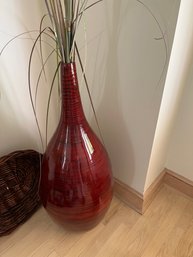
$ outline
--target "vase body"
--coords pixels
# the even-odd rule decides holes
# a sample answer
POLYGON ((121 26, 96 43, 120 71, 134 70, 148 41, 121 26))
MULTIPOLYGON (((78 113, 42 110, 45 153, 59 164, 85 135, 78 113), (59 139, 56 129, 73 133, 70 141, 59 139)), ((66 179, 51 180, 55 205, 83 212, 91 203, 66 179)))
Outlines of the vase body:
POLYGON ((75 63, 66 64, 62 62, 61 67, 61 81, 62 103, 61 115, 59 124, 44 154, 42 164, 42 171, 40 189, 40 195, 43 205, 51 217, 58 223, 72 229, 89 229, 93 227, 102 219, 110 204, 112 197, 112 177, 111 168, 108 156, 103 146, 90 127, 85 117, 82 106, 79 91, 75 63))

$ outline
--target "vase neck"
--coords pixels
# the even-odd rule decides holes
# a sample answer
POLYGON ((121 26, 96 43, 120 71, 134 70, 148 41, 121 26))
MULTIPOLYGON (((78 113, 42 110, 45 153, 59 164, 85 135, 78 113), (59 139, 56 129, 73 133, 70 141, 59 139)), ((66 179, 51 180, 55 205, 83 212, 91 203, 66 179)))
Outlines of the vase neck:
POLYGON ((80 96, 78 82, 77 77, 76 66, 74 62, 72 63, 62 63, 61 66, 61 84, 62 104, 61 117, 62 119, 69 123, 81 123, 82 120, 85 119, 80 96))

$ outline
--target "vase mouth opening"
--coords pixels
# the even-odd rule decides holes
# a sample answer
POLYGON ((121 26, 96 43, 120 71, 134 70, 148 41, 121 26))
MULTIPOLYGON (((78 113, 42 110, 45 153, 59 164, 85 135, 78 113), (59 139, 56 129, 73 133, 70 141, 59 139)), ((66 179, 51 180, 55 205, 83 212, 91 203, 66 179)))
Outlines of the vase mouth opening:
POLYGON ((76 65, 75 64, 74 60, 73 62, 69 62, 69 63, 61 61, 61 66, 64 67, 68 67, 76 65))

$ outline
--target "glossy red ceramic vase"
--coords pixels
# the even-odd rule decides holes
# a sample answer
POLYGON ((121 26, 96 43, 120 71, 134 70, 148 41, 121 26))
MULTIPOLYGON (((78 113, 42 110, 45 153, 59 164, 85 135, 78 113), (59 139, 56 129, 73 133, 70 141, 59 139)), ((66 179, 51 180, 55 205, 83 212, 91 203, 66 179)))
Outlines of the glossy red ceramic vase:
POLYGON ((112 176, 110 162, 106 151, 101 143, 90 127, 85 117, 82 106, 79 92, 76 69, 75 63, 66 64, 62 62, 61 67, 61 77, 62 107, 61 116, 59 124, 49 144, 43 157, 40 193, 43 205, 51 217, 58 223, 68 228, 77 229, 89 229, 93 227, 102 219, 110 204, 112 197, 112 176))

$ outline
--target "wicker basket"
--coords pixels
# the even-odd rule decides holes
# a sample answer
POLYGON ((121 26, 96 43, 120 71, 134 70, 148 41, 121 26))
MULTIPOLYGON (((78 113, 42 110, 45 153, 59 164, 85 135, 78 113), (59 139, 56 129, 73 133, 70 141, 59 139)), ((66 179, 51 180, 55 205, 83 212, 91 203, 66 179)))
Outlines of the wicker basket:
POLYGON ((24 151, 20 151, 14 152, 6 156, 0 158, 0 236, 10 233, 13 230, 20 224, 27 220, 34 212, 38 208, 40 204, 40 200, 38 194, 38 188, 40 173, 40 154, 32 150, 26 150, 24 151))

